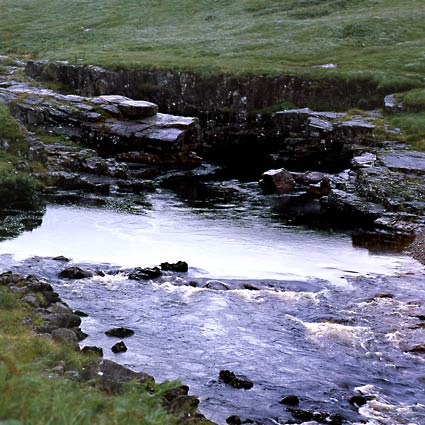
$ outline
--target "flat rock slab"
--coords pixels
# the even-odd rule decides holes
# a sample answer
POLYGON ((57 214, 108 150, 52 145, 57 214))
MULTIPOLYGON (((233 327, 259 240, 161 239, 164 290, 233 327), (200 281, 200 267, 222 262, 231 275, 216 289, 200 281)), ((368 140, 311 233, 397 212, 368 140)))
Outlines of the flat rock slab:
POLYGON ((425 153, 416 151, 404 151, 400 152, 396 152, 384 154, 379 156, 380 162, 386 167, 390 169, 395 171, 399 171, 408 172, 416 174, 425 175, 425 153))
POLYGON ((131 118, 143 118, 152 116, 158 113, 158 106, 153 103, 145 101, 130 100, 126 100, 118 103, 118 109, 122 112, 124 116, 131 118))

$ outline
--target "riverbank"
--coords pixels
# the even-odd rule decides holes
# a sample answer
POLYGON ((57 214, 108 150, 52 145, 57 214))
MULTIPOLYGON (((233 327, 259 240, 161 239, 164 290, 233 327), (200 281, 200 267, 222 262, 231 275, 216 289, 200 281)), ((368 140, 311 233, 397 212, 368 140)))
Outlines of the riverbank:
POLYGON ((86 337, 80 328, 82 312, 75 312, 61 300, 50 284, 33 276, 24 277, 15 273, 8 272, 0 274, 0 338, 2 349, 0 360, 0 390, 2 394, 0 402, 0 420, 5 421, 18 421, 40 424, 54 422, 60 424, 76 423, 81 424, 117 424, 121 423, 155 425, 174 424, 213 424, 196 411, 199 401, 194 397, 188 395, 188 388, 176 382, 156 384, 153 377, 145 373, 132 371, 109 360, 103 360, 98 357, 102 350, 91 347, 80 349, 78 343, 86 337))

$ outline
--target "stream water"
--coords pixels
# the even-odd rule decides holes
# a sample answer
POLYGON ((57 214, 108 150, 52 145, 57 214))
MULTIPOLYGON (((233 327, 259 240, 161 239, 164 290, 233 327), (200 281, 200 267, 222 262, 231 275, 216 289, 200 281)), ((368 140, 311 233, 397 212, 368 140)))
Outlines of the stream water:
POLYGON ((210 419, 222 425, 231 414, 253 419, 262 424, 298 423, 279 401, 286 395, 295 393, 300 399, 300 407, 307 410, 341 414, 347 423, 392 424, 425 424, 425 355, 406 352, 409 348, 425 342, 424 314, 425 282, 422 266, 402 254, 377 254, 353 246, 350 236, 344 233, 315 231, 286 224, 274 218, 261 203, 250 201, 210 205, 206 207, 191 206, 170 192, 150 194, 146 205, 130 212, 49 204, 40 227, 0 243, 0 269, 34 274, 48 280, 71 307, 88 313, 81 327, 90 336, 81 344, 103 346, 105 356, 135 369, 152 374, 158 381, 180 379, 201 399, 200 410, 210 419), (169 273, 154 281, 139 282, 128 279, 125 270, 137 266, 149 266, 179 260, 188 261, 190 269, 187 274, 169 273), (59 279, 56 274, 66 265, 51 258, 62 254, 80 266, 104 270, 105 275, 76 281, 59 279), (218 374, 223 368, 245 375, 255 384, 251 390, 235 389, 218 381, 218 374), (113 354, 110 348, 118 339, 105 336, 104 331, 117 326, 130 327, 136 334, 125 340, 127 353, 113 354), (369 401, 359 409, 347 401, 353 394, 363 394, 369 401), (202 287, 211 280, 219 280, 229 290, 215 290, 202 287))

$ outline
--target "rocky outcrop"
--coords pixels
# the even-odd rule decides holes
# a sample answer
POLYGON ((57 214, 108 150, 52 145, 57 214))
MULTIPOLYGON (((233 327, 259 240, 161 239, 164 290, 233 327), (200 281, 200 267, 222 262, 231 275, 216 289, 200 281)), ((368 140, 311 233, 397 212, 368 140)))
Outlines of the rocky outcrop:
POLYGON ((320 203, 320 209, 319 213, 331 223, 345 225, 349 227, 358 227, 384 233, 412 235, 425 227, 425 153, 412 151, 398 150, 389 151, 376 149, 374 153, 368 152, 353 158, 350 163, 350 168, 339 173, 329 174, 314 172, 298 173, 289 171, 285 169, 271 170, 263 174, 262 185, 267 193, 272 192, 278 194, 295 193, 306 194, 311 198, 318 198, 320 203))
MULTIPOLYGON (((353 79, 349 81, 335 78, 317 80, 290 76, 271 77, 267 76, 232 76, 224 74, 208 75, 199 75, 177 71, 130 69, 112 71, 96 66, 73 65, 65 62, 50 63, 45 61, 29 62, 26 68, 26 74, 42 81, 53 81, 66 85, 71 90, 84 96, 98 96, 108 94, 122 95, 138 99, 145 99, 158 104, 161 111, 173 114, 195 116, 200 119, 204 139, 202 154, 206 159, 230 166, 235 169, 241 166, 241 152, 243 152, 244 164, 250 167, 258 166, 263 169, 272 166, 268 160, 268 155, 277 152, 282 144, 282 135, 271 116, 273 111, 278 111, 282 103, 290 103, 302 107, 308 106, 320 110, 345 110, 353 107, 370 108, 380 106, 385 94, 378 88, 377 84, 366 79, 353 79)), ((295 139, 291 143, 292 148, 298 149, 299 143, 295 139)), ((322 125, 319 119, 311 123, 312 127, 322 125)), ((308 149, 308 144, 304 141, 303 150, 308 149)), ((292 167, 292 163, 281 166, 292 167)))
POLYGON ((193 152, 200 147, 200 129, 197 119, 158 113, 158 105, 143 101, 136 101, 123 96, 102 96, 91 98, 72 95, 63 95, 47 89, 30 86, 26 83, 18 83, 10 80, 7 87, 4 83, 0 90, 0 101, 7 102, 15 116, 30 128, 42 127, 52 134, 59 135, 88 145, 104 156, 112 156, 124 161, 161 164, 183 164, 194 165, 199 164, 200 158, 193 152))

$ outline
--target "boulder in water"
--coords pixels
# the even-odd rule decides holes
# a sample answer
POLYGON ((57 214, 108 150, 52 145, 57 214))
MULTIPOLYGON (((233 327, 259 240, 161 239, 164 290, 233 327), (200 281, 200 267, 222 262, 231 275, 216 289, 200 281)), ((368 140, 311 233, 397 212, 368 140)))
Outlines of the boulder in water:
POLYGON ((128 337, 134 335, 134 331, 130 329, 122 327, 118 327, 120 328, 113 328, 105 332, 106 335, 112 337, 116 337, 123 338, 128 337))
POLYGON ((122 341, 119 342, 112 346, 111 350, 115 353, 127 352, 127 348, 124 342, 122 341))
POLYGON ((171 263, 165 262, 160 264, 161 270, 166 271, 183 272, 183 273, 188 271, 188 264, 183 261, 179 261, 175 263, 171 263))
POLYGON ((220 381, 232 386, 233 387, 239 389, 243 389, 247 390, 252 388, 254 384, 244 376, 242 375, 237 375, 233 372, 228 370, 221 370, 219 374, 219 379, 220 381))
POLYGON ((157 267, 149 268, 142 268, 138 267, 133 270, 129 275, 129 279, 136 280, 147 280, 156 278, 161 276, 162 274, 161 270, 157 267))
POLYGON ((78 267, 70 267, 61 271, 58 276, 61 278, 72 279, 79 279, 88 278, 93 276, 92 272, 88 270, 84 270, 78 267))

